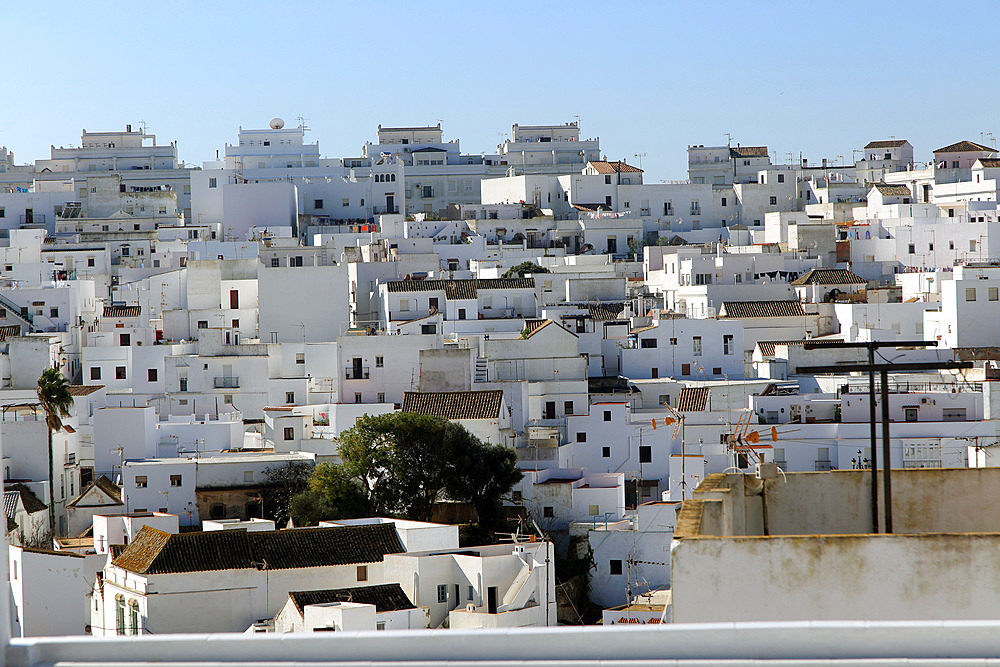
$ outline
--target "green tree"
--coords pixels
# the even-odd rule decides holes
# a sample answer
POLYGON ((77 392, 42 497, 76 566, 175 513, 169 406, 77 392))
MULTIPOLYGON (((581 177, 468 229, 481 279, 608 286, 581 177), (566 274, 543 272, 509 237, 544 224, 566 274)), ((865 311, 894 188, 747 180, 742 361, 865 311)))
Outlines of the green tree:
POLYGON ((341 463, 318 465, 310 481, 311 489, 322 494, 328 503, 348 507, 356 492, 360 494, 359 509, 368 516, 388 515, 420 520, 430 519, 434 504, 445 497, 471 503, 483 513, 490 525, 495 525, 501 499, 522 476, 516 467, 516 453, 502 446, 484 444, 459 424, 437 417, 407 413, 391 413, 360 418, 352 428, 342 433, 339 439, 341 463))
POLYGON ((532 274, 549 273, 549 270, 530 261, 525 261, 507 270, 501 277, 506 279, 511 278, 519 278, 528 273, 532 274))
POLYGON ((308 489, 309 482, 314 466, 311 462, 303 461, 293 461, 285 465, 269 467, 264 470, 265 481, 261 489, 264 512, 280 525, 286 524, 291 514, 291 504, 292 498, 308 489))
POLYGON ((55 516, 54 470, 53 457, 53 434, 63 429, 63 417, 70 417, 70 410, 73 404, 73 399, 69 390, 69 382, 57 368, 47 368, 42 373, 38 380, 36 393, 39 401, 46 415, 46 423, 48 430, 48 463, 49 485, 49 517, 50 529, 54 535, 56 531, 55 516))

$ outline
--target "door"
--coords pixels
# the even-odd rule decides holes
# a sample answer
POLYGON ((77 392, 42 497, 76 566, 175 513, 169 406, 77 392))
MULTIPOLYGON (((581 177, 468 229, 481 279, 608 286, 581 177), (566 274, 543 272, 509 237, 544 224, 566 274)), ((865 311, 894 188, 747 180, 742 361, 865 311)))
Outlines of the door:
POLYGON ((617 239, 614 237, 609 237, 607 240, 607 252, 610 254, 617 254, 617 239))
POLYGON ((498 612, 497 595, 497 587, 491 585, 487 590, 487 611, 491 614, 495 614, 498 612))
POLYGON ((556 419, 556 402, 552 401, 545 402, 544 419, 556 419))
POLYGON ((230 309, 239 309, 239 294, 238 290, 230 290, 230 309))
POLYGON ((386 194, 386 213, 395 213, 394 198, 394 194, 386 194))
POLYGON ((356 357, 352 359, 352 379, 362 379, 363 370, 362 369, 362 358, 356 357))

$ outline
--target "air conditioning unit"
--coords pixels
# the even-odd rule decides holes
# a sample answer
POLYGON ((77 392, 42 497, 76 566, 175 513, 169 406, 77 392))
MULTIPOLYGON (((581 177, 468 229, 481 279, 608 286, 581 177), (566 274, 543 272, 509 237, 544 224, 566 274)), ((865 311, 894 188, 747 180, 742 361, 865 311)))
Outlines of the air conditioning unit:
POLYGON ((921 399, 921 404, 928 404, 930 401, 930 399, 926 397, 925 397, 921 399))

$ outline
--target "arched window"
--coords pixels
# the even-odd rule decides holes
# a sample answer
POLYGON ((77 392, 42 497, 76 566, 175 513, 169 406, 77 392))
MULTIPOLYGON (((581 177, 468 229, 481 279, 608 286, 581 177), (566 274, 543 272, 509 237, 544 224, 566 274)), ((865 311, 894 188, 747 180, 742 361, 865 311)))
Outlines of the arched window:
POLYGON ((360 201, 360 206, 365 206, 365 200, 362 198, 360 201))
POLYGON ((125 620, 125 600, 123 595, 119 593, 115 595, 116 615, 116 633, 119 635, 126 635, 125 620))
POLYGON ((395 182, 396 181, 395 174, 391 174, 390 176, 390 180, 393 182, 395 182))
POLYGON ((130 616, 131 634, 135 635, 140 634, 139 609, 138 601, 134 598, 133 598, 128 601, 130 616))

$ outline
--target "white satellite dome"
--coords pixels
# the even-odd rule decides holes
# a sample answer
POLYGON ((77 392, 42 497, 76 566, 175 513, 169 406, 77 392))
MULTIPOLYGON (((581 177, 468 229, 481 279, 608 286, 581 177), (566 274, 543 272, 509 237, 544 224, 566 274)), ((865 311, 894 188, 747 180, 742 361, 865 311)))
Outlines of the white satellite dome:
POLYGON ((284 120, 278 117, 271 119, 270 124, 270 129, 281 130, 284 126, 284 120))

